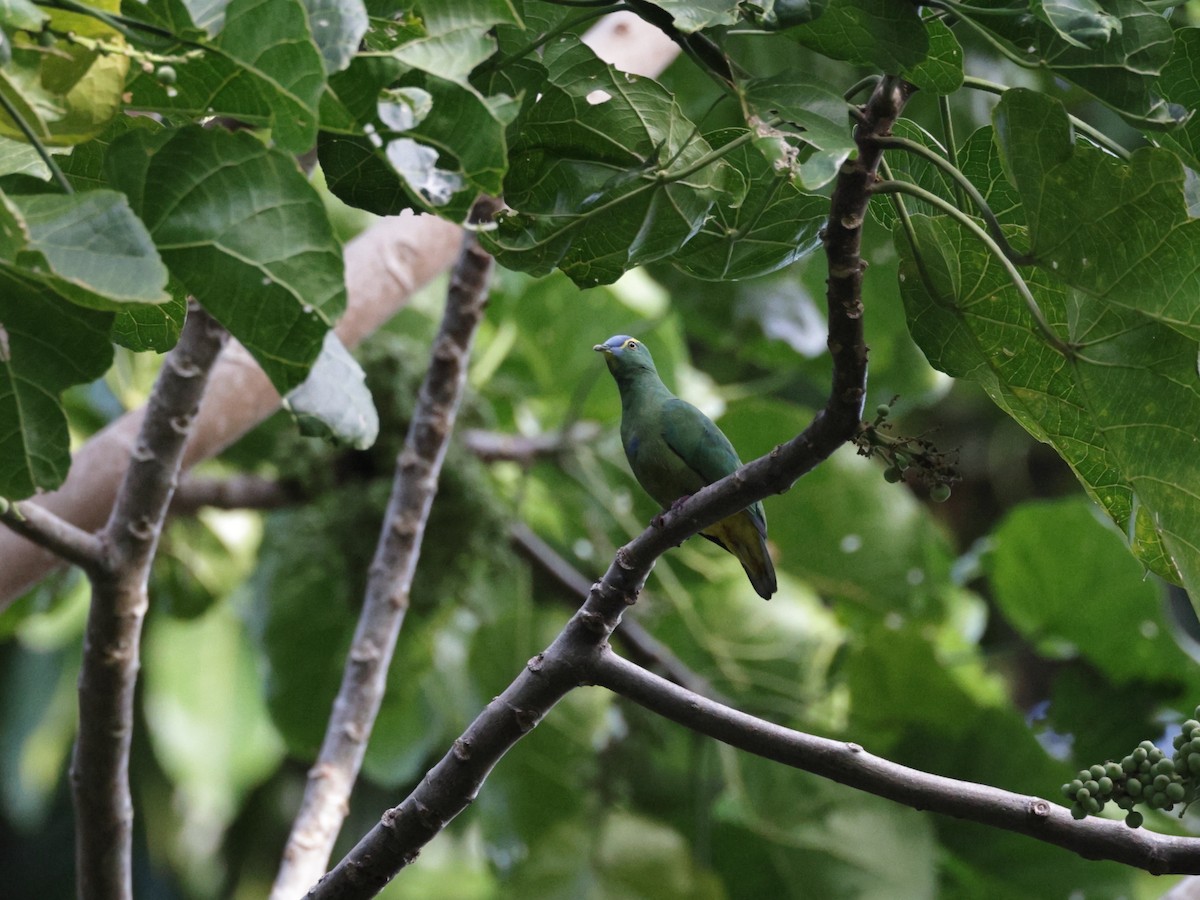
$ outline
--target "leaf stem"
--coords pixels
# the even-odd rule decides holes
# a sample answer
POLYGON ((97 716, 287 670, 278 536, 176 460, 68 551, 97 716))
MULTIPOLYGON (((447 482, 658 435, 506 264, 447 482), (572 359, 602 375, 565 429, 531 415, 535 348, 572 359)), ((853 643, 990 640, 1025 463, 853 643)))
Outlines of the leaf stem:
POLYGON ((844 92, 843 97, 847 102, 851 102, 853 98, 863 91, 869 88, 873 89, 878 83, 882 76, 876 74, 864 77, 849 88, 844 92))
POLYGON ((6 94, 0 89, 0 105, 25 136, 26 140, 30 143, 47 166, 55 180, 66 194, 74 194, 74 188, 43 143, 6 94))
MULTIPOLYGON (((659 180, 672 182, 679 181, 712 164, 739 147, 753 140, 756 135, 753 130, 746 132, 720 147, 709 152, 684 169, 669 176, 660 176, 659 180)), ((781 122, 780 118, 768 121, 769 126, 773 127, 781 122)))
MULTIPOLYGON (((1068 114, 1069 120, 1073 126, 1095 144, 1122 159, 1128 160, 1131 155, 1129 150, 1086 122, 1073 115, 1068 114)), ((1000 96, 1011 89, 1007 86, 972 76, 965 76, 963 86, 1000 96)))
POLYGON ((121 15, 112 13, 89 6, 76 0, 44 0, 46 5, 93 18, 112 28, 132 42, 138 40, 138 31, 177 41, 183 41, 176 34, 168 29, 121 15))
POLYGON ((1029 254, 1022 254, 1012 247, 1003 233, 1002 227, 985 199, 971 181, 952 163, 918 142, 900 136, 885 136, 877 139, 882 146, 905 150, 926 160, 951 177, 959 191, 966 194, 978 209, 987 226, 990 233, 1005 255, 1017 265, 1032 265, 1036 260, 1029 254))
POLYGON ((1065 357, 1072 358, 1075 350, 1056 334, 1045 319, 1027 284, 1013 262, 984 229, 965 213, 944 199, 912 183, 896 180, 879 182, 871 188, 873 194, 907 194, 924 201, 948 214, 978 238, 994 255, 1004 267, 1014 285, 1024 301, 1036 327, 1048 344, 1065 357))
MULTIPOLYGON (((941 116, 945 146, 949 165, 960 175, 954 130, 948 96, 939 94, 938 99, 939 112, 941 116)), ((954 186, 956 201, 960 208, 965 206, 964 187, 961 180, 956 177, 954 186)))

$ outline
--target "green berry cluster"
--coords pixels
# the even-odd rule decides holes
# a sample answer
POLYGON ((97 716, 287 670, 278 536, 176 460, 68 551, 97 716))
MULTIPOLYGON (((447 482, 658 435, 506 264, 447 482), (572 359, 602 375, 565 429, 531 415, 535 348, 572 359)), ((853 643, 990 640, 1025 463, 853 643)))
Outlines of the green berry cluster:
POLYGON ((1174 738, 1174 754, 1170 757, 1151 741, 1143 741, 1133 751, 1118 762, 1111 761, 1078 771, 1076 778, 1062 786, 1063 795, 1072 802, 1071 813, 1077 819, 1100 813, 1110 801, 1126 812, 1125 822, 1131 829, 1143 825, 1144 815, 1134 807, 1170 811, 1182 803, 1184 810, 1200 792, 1200 706, 1195 711, 1196 718, 1184 722, 1181 733, 1174 738))
POLYGON ((861 422, 855 441, 860 455, 878 458, 885 463, 884 478, 891 484, 904 480, 925 486, 932 501, 945 502, 951 496, 951 484, 960 480, 956 467, 956 451, 941 452, 932 442, 920 437, 903 437, 890 434, 892 423, 887 421, 892 407, 898 398, 893 397, 890 403, 878 405, 874 420, 861 422))

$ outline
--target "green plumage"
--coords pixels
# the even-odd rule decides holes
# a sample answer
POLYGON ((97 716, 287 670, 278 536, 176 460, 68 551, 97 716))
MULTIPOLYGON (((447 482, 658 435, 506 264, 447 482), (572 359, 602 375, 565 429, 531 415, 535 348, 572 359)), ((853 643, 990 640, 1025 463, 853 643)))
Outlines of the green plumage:
MULTIPOLYGON (((694 406, 674 396, 659 377, 650 354, 642 342, 620 334, 593 348, 603 353, 619 389, 622 401, 621 438, 627 458, 638 483, 664 508, 737 470, 742 464, 728 439, 709 418, 694 406)), ((762 505, 758 502, 704 530, 700 534, 737 556, 757 593, 766 600, 777 590, 776 577, 766 544, 767 527, 762 505)))

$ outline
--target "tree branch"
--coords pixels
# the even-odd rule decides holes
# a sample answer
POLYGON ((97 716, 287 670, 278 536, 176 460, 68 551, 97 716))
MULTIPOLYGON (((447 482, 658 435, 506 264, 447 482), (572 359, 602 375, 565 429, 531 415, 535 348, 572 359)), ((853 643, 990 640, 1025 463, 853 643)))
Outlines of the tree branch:
POLYGON ((484 462, 515 461, 527 466, 540 457, 553 456, 594 440, 601 434, 601 428, 596 422, 575 422, 564 431, 557 431, 528 436, 476 429, 464 431, 461 436, 465 447, 484 462))
MULTIPOLYGON (((659 672, 670 681, 698 694, 725 702, 706 679, 690 669, 664 644, 656 638, 635 619, 626 617, 622 619, 614 634, 629 656, 640 665, 659 672)), ((580 600, 586 600, 593 584, 529 528, 521 522, 511 528, 510 534, 513 544, 526 556, 554 578, 566 590, 562 598, 573 606, 580 600)))
POLYGON ((75 807, 76 871, 79 897, 106 900, 132 897, 131 869, 132 803, 127 777, 141 628, 147 605, 146 582, 191 428, 213 364, 223 344, 226 334, 204 310, 192 305, 177 346, 167 356, 149 399, 146 414, 112 513, 98 540, 105 551, 102 564, 91 574, 93 595, 86 628, 79 684, 79 728, 69 773, 75 807))
POLYGON ((34 503, 24 502, 10 503, 0 497, 0 520, 14 532, 30 540, 66 561, 79 566, 87 572, 94 572, 102 566, 103 550, 99 537, 80 529, 46 509, 34 503))
POLYGON ((290 900, 303 892, 323 872, 348 809, 348 803, 385 690, 387 672, 409 602, 409 595, 423 537, 458 408, 465 389, 471 346, 486 305, 493 260, 476 242, 473 232, 467 234, 453 270, 443 318, 403 448, 398 456, 392 492, 369 573, 364 602, 318 759, 309 772, 304 798, 291 830, 271 895, 274 900, 290 900))
POLYGON ((906 103, 911 88, 897 78, 883 78, 873 92, 855 132, 859 155, 843 164, 831 198, 831 217, 823 236, 828 263, 829 346, 833 362, 832 389, 826 405, 800 435, 720 481, 701 490, 661 516, 661 525, 652 526, 620 550, 602 580, 592 587, 587 600, 546 650, 532 659, 509 687, 488 705, 409 796, 396 807, 385 812, 382 819, 310 893, 312 899, 372 897, 473 799, 495 763, 570 690, 588 680, 626 606, 633 603, 659 555, 711 524, 774 492, 783 491, 855 434, 865 395, 867 349, 863 340, 861 292, 863 265, 860 257, 861 229, 882 149, 872 142, 873 135, 886 134, 906 103))
POLYGON ((1132 829, 1119 821, 1092 817, 1076 822, 1068 809, 1039 798, 919 771, 872 755, 857 744, 831 740, 793 731, 696 695, 649 672, 609 651, 597 656, 591 673, 596 683, 686 727, 740 749, 921 810, 927 810, 1015 832, 1068 849, 1088 859, 1108 859, 1144 869, 1156 875, 1200 872, 1200 840, 1132 829))
POLYGON ((225 477, 188 476, 182 480, 175 492, 170 510, 173 515, 191 515, 201 508, 271 510, 295 504, 303 499, 300 490, 277 480, 247 473, 241 473, 225 477))

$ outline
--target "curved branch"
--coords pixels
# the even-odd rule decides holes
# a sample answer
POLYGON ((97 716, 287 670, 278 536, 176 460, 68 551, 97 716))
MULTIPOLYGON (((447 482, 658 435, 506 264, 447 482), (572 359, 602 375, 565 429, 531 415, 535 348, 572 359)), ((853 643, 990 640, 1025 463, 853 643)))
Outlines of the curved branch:
POLYGON ((409 603, 409 595, 429 515, 466 382, 471 347, 485 308, 494 261, 478 244, 473 232, 466 232, 451 278, 443 319, 431 350, 431 359, 396 467, 392 491, 369 572, 364 601, 318 757, 308 774, 304 797, 291 829, 271 895, 274 900, 292 900, 314 882, 324 870, 348 810, 348 804, 385 691, 387 673, 409 603))
POLYGON ((131 897, 132 804, 128 772, 141 627, 148 603, 146 583, 188 439, 212 366, 225 340, 225 332, 205 311, 191 306, 178 344, 166 357, 148 402, 146 414, 111 515, 99 539, 105 554, 100 568, 90 573, 93 594, 87 622, 79 682, 79 729, 69 771, 75 809, 76 871, 79 898, 106 900, 131 897))
POLYGON ((927 810, 1023 834, 1072 851, 1088 859, 1107 859, 1144 869, 1156 875, 1200 872, 1200 839, 1165 835, 1127 827, 1123 822, 1093 817, 1077 822, 1068 809, 1039 798, 923 772, 873 755, 859 745, 807 735, 760 719, 687 691, 608 651, 595 657, 592 673, 595 683, 681 725, 745 751, 797 768, 920 810, 927 810))
POLYGON ((547 649, 535 657, 501 695, 490 703, 406 799, 383 815, 382 819, 308 895, 312 898, 361 898, 373 896, 475 797, 491 769, 567 692, 587 681, 627 605, 634 603, 657 557, 701 529, 774 492, 782 492, 855 435, 865 395, 867 349, 863 339, 861 285, 864 266, 860 257, 861 231, 882 149, 871 141, 874 136, 887 133, 907 101, 911 87, 899 79, 885 78, 878 85, 864 109, 863 121, 855 130, 859 156, 842 164, 831 198, 831 218, 823 234, 828 263, 829 346, 833 363, 832 388, 826 405, 800 435, 673 507, 638 537, 620 549, 601 581, 593 585, 586 602, 547 649))

